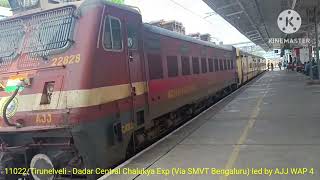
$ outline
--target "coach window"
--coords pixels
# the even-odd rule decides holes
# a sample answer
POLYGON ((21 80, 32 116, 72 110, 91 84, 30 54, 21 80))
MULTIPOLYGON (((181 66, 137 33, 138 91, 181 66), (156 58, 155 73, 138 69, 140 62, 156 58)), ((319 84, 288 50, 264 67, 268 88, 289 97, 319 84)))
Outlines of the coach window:
POLYGON ((227 64, 226 70, 229 70, 230 68, 230 64, 228 58, 226 61, 226 66, 227 64))
POLYGON ((192 60, 193 74, 199 74, 200 72, 200 68, 199 59, 197 57, 193 57, 192 60))
POLYGON ((209 68, 209 72, 213 72, 214 70, 213 59, 208 58, 210 59, 208 59, 209 68))
POLYGON ((202 73, 206 73, 207 71, 207 63, 206 58, 201 58, 201 63, 202 73))
POLYGON ((231 69, 234 69, 233 60, 231 60, 231 69))
POLYGON ((168 73, 168 77, 174 77, 178 76, 178 65, 177 56, 167 56, 167 65, 168 73))
POLYGON ((122 50, 123 42, 121 32, 122 34, 121 27, 121 21, 117 18, 109 16, 106 16, 104 23, 104 30, 103 45, 105 49, 110 50, 114 50, 118 51, 122 50))
POLYGON ((223 65, 223 60, 221 59, 219 59, 219 63, 220 69, 222 72, 224 70, 223 65))
POLYGON ((190 72, 190 64, 189 57, 181 57, 182 71, 182 75, 188 75, 192 74, 190 72))
POLYGON ((227 62, 225 58, 223 62, 224 62, 224 70, 225 70, 229 69, 227 67, 227 62))
POLYGON ((231 70, 231 60, 227 60, 228 64, 228 69, 231 70))
POLYGON ((218 59, 214 59, 215 69, 215 71, 219 71, 219 66, 218 59))

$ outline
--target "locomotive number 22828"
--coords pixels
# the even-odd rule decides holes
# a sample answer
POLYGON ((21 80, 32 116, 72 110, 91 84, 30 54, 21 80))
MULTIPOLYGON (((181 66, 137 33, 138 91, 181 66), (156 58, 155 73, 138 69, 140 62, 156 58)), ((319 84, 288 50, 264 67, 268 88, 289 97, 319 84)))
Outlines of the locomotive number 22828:
POLYGON ((80 63, 81 58, 80 54, 75 54, 77 55, 71 55, 62 57, 54 58, 53 57, 52 62, 51 66, 59 66, 71 64, 80 63))

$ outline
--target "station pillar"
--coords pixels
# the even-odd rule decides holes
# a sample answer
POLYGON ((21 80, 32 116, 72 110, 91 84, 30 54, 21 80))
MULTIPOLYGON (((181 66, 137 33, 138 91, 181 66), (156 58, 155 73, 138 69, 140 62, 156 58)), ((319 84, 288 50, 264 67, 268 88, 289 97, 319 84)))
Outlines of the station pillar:
POLYGON ((320 79, 320 68, 319 53, 319 43, 318 28, 318 7, 320 3, 319 2, 318 0, 318 5, 314 8, 315 22, 315 32, 316 48, 316 60, 318 68, 317 67, 318 71, 318 79, 320 79))

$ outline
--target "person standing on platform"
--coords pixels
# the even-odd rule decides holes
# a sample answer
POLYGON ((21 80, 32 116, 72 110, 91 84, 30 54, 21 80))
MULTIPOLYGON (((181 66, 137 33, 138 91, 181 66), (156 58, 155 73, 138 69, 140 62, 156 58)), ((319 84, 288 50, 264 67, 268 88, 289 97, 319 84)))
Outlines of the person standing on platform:
POLYGON ((278 64, 279 69, 281 70, 282 65, 281 60, 278 64))
POLYGON ((269 61, 267 64, 268 72, 270 68, 270 66, 269 61))
POLYGON ((305 63, 304 68, 304 73, 308 76, 309 76, 310 70, 309 71, 310 67, 310 61, 306 62, 308 63, 305 63))
POLYGON ((271 71, 273 71, 274 66, 272 62, 271 65, 271 71))

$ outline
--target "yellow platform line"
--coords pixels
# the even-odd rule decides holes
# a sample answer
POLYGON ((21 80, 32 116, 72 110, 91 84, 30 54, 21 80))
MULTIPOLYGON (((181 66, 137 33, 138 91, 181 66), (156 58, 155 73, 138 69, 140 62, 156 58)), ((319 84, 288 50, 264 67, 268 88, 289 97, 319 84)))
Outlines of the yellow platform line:
MULTIPOLYGON (((259 98, 255 107, 255 108, 251 114, 247 124, 243 130, 240 137, 237 142, 237 143, 234 147, 232 152, 228 159, 227 163, 224 169, 232 169, 237 159, 238 159, 241 145, 245 143, 245 141, 247 138, 249 130, 253 127, 260 112, 260 107, 262 102, 264 98, 268 92, 269 86, 270 85, 269 83, 266 89, 267 89, 264 93, 264 95, 259 98)), ((228 177, 230 176, 221 175, 219 179, 220 180, 228 180, 228 177)))

